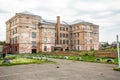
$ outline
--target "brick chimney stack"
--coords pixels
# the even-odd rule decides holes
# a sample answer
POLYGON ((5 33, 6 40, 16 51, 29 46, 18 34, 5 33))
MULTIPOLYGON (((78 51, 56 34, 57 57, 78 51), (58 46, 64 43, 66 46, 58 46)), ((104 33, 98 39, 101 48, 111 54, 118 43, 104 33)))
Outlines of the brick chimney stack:
POLYGON ((57 34, 57 44, 60 44, 60 16, 57 16, 57 22, 56 26, 57 34))

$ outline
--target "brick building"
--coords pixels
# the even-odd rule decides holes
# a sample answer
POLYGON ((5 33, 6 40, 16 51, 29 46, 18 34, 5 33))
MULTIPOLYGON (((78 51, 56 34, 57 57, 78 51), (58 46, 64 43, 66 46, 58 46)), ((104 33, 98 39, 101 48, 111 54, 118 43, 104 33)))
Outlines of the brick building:
POLYGON ((99 26, 92 23, 86 22, 81 20, 77 20, 70 23, 64 22, 65 21, 60 21, 60 17, 58 16, 57 15, 57 20, 48 20, 44 19, 40 16, 32 14, 28 12, 21 12, 23 13, 18 13, 6 22, 6 43, 10 45, 9 46, 11 53, 28 53, 45 52, 50 52, 56 50, 54 49, 59 49, 64 51, 67 50, 79 50, 77 51, 86 50, 92 50, 90 49, 98 50, 99 48, 99 26))

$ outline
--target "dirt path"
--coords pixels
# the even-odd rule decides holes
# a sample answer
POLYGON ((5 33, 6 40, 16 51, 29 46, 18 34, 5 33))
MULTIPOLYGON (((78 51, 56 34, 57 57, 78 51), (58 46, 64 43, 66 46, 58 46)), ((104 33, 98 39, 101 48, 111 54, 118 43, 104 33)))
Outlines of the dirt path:
POLYGON ((58 63, 56 64, 47 64, 49 63, 42 64, 38 64, 22 65, 6 67, 0 67, 0 80, 120 80, 120 72, 114 71, 113 72, 112 68, 118 66, 116 65, 108 64, 94 63, 84 62, 76 61, 64 60, 56 59, 52 59, 58 63))

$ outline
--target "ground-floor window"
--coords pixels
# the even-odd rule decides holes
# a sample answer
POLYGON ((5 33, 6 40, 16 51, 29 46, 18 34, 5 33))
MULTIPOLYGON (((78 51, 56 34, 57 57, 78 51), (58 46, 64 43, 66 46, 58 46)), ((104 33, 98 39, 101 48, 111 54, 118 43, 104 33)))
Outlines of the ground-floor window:
POLYGON ((54 46, 51 46, 51 51, 54 51, 54 46))
POLYGON ((17 51, 17 46, 15 46, 15 51, 17 51))
POLYGON ((79 51, 79 47, 78 45, 78 49, 79 51))
POLYGON ((47 46, 44 46, 44 51, 47 51, 47 46))

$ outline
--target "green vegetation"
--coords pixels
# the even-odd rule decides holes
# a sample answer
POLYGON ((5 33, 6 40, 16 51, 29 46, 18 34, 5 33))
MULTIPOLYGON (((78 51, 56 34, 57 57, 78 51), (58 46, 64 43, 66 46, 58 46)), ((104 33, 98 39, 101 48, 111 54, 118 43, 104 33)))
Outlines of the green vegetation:
POLYGON ((93 55, 97 52, 93 50, 89 51, 80 51, 82 52, 78 51, 80 52, 76 51, 78 52, 74 51, 76 52, 72 51, 72 54, 70 51, 67 53, 63 52, 65 53, 60 52, 54 53, 41 53, 39 54, 43 55, 47 54, 49 56, 47 57, 58 59, 64 59, 69 60, 80 61, 91 62, 104 63, 114 64, 118 64, 118 59, 116 58, 105 57, 99 58, 101 57, 96 57, 93 55))
POLYGON ((120 68, 113 68, 113 70, 118 71, 120 71, 120 68))
POLYGON ((5 41, 0 41, 0 45, 4 45, 5 43, 5 41))
POLYGON ((62 52, 57 52, 47 53, 43 53, 27 54, 19 54, 11 55, 7 55, 5 59, 8 60, 10 60, 10 64, 9 62, 5 64, 2 64, 3 60, 4 59, 0 59, 0 66, 4 66, 8 65, 6 66, 12 65, 27 64, 37 64, 49 62, 54 62, 49 60, 51 58, 59 59, 63 59, 77 61, 93 62, 102 63, 117 64, 118 64, 118 59, 116 58, 109 58, 105 57, 101 58, 100 57, 96 57, 93 55, 97 52, 93 50, 90 51, 83 51, 79 52, 69 51, 68 53, 62 52))
POLYGON ((45 58, 46 59, 41 59, 38 55, 26 54, 18 54, 16 55, 7 55, 5 59, 0 59, 0 66, 9 66, 16 65, 29 64, 35 64, 48 63, 56 63, 52 61, 45 58))

